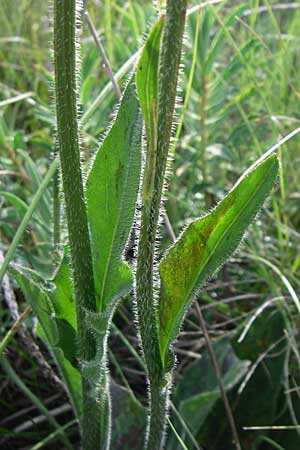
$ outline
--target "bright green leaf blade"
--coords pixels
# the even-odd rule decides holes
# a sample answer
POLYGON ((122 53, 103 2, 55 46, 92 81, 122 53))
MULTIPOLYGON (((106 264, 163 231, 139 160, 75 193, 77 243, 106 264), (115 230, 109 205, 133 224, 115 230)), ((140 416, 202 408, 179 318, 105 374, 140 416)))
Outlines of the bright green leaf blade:
POLYGON ((152 148, 156 147, 157 123, 156 117, 157 113, 158 85, 158 74, 159 56, 161 39, 164 21, 164 16, 161 16, 154 24, 151 30, 148 38, 144 46, 137 66, 136 77, 136 83, 137 91, 144 118, 148 145, 150 144, 152 148))
POLYGON ((261 207, 276 178, 278 167, 277 157, 273 155, 258 165, 239 180, 230 192, 217 206, 213 211, 205 216, 194 221, 188 226, 177 241, 170 249, 162 260, 159 266, 161 285, 159 307, 159 316, 160 324, 159 328, 161 355, 164 363, 166 350, 170 342, 177 337, 185 312, 203 284, 224 262, 234 251, 239 244, 245 231, 261 207))
POLYGON ((141 162, 141 145, 142 121, 138 103, 136 96, 134 83, 130 81, 126 88, 115 120, 109 132, 103 142, 97 154, 87 180, 86 187, 86 194, 88 214, 91 235, 93 262, 97 300, 97 310, 103 310, 105 305, 129 291, 132 283, 132 274, 128 265, 122 260, 122 256, 132 224, 134 215, 140 178, 141 162))

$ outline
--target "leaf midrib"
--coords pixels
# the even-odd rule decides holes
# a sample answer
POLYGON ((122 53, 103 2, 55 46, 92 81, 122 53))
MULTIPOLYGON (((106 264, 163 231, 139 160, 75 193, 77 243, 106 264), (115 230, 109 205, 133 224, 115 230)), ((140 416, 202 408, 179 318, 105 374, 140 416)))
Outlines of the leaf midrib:
MULTIPOLYGON (((185 306, 186 302, 189 302, 193 291, 195 290, 195 287, 197 283, 197 281, 203 272, 205 267, 209 263, 213 256, 217 247, 219 242, 222 241, 224 237, 227 233, 233 226, 244 212, 247 206, 256 194, 261 187, 264 181, 263 179, 262 181, 254 191, 250 198, 249 199, 245 204, 244 202, 244 206, 241 210, 240 213, 237 214, 236 217, 230 224, 223 233, 216 243, 206 259, 206 261, 202 264, 202 268, 199 271, 192 286, 181 305, 184 304, 185 306)), ((168 332, 168 342, 170 339, 170 337, 172 333, 171 331, 169 334, 168 332)), ((273 167, 274 163, 273 163, 268 172, 268 174, 273 167)), ((182 308, 181 307, 180 313, 182 312, 182 308)), ((275 162, 276 160, 273 161, 275 162)), ((178 314, 177 317, 178 319, 178 314)), ((177 323, 177 318, 176 321, 177 323)), ((172 330, 173 326, 171 329, 172 330)))
MULTIPOLYGON (((263 184, 264 180, 262 180, 262 181, 253 192, 253 193, 249 199, 245 204, 244 202, 244 206, 234 219, 225 230, 209 254, 202 266, 202 268, 198 273, 196 280, 193 284, 193 289, 190 289, 189 294, 188 292, 187 298, 190 299, 191 294, 193 291, 197 282, 203 271, 205 266, 209 263, 212 258, 215 251, 218 246, 219 242, 223 242, 224 237, 233 226, 238 220, 245 210, 246 208, 263 184)), ((273 166, 272 164, 272 166, 268 172, 270 171, 273 166)))
MULTIPOLYGON (((102 287, 100 297, 100 310, 103 311, 104 307, 104 293, 106 285, 108 270, 111 265, 111 258, 112 252, 114 247, 115 237, 116 236, 120 221, 121 213, 119 212, 123 210, 124 203, 124 199, 126 191, 127 190, 123 189, 120 198, 120 206, 118 209, 117 219, 113 231, 107 262, 105 266, 104 274, 102 283, 102 287)), ((132 138, 134 134, 134 128, 129 140, 130 144, 129 158, 129 162, 126 166, 126 175, 125 180, 122 186, 127 186, 129 177, 129 173, 134 152, 132 142, 132 138)), ((134 124, 135 123, 138 115, 138 109, 135 116, 134 124)), ((121 262, 121 257, 120 260, 121 262)))

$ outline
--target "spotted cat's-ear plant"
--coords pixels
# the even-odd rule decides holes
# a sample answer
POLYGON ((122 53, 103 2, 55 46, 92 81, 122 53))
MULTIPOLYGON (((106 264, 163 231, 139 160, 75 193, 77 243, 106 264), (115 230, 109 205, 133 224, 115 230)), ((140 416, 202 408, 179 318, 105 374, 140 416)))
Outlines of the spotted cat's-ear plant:
POLYGON ((107 341, 114 312, 120 300, 135 285, 137 320, 149 386, 149 411, 144 450, 160 450, 163 445, 174 361, 172 343, 177 337, 186 311, 204 283, 234 251, 274 183, 278 167, 276 155, 269 156, 250 168, 212 212, 190 224, 160 261, 158 261, 158 244, 162 197, 166 186, 166 178, 187 5, 187 0, 168 0, 165 13, 161 14, 153 26, 142 50, 135 74, 129 80, 122 96, 117 114, 113 123, 95 156, 85 181, 82 172, 80 160, 80 134, 77 106, 78 84, 77 37, 81 15, 81 2, 77 0, 54 0, 54 35, 55 103, 57 127, 57 143, 68 233, 68 244, 64 248, 59 266, 49 281, 28 268, 14 265, 11 270, 38 320, 37 332, 51 350, 65 384, 81 429, 84 450, 108 450, 110 446, 111 413, 107 367, 107 341), (130 268, 123 260, 123 253, 133 223, 140 184, 140 230, 135 279, 130 268), (145 162, 143 172, 141 168, 142 114, 144 119, 145 139, 145 162))
POLYGON ((82 12, 80 0, 53 0, 54 30, 54 64, 55 80, 54 85, 58 151, 67 225, 69 246, 65 246, 61 261, 52 278, 46 281, 36 273, 26 268, 14 265, 12 271, 39 321, 38 334, 47 344, 52 352, 63 378, 81 428, 83 450, 104 450, 110 448, 111 414, 107 368, 107 342, 111 320, 120 298, 131 292, 133 277, 130 267, 123 261, 123 254, 133 221, 140 179, 141 157, 142 118, 136 94, 134 75, 127 83, 114 121, 94 158, 85 182, 82 172, 80 158, 80 135, 77 100, 78 92, 78 38, 82 12))
POLYGON ((172 381, 172 371, 175 360, 172 350, 172 343, 177 337, 185 314, 202 286, 233 252, 239 244, 246 229, 256 215, 273 184, 277 174, 278 166, 277 157, 273 155, 252 167, 244 174, 225 198, 207 215, 191 223, 158 263, 158 255, 159 225, 162 199, 165 187, 170 143, 173 124, 175 103, 187 5, 187 0, 168 0, 165 13, 155 23, 145 44, 137 66, 136 82, 138 95, 145 123, 146 145, 146 157, 141 194, 141 217, 136 274, 136 305, 140 337, 147 373, 149 389, 149 413, 144 450, 158 450, 163 447, 168 409, 168 402, 172 381))

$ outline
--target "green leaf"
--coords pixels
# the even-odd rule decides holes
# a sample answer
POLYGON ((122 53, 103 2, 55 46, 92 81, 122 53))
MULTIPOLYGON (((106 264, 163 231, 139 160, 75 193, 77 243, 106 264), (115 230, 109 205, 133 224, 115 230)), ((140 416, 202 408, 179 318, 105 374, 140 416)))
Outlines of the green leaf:
POLYGON ((112 407, 112 439, 111 448, 115 450, 138 450, 142 448, 146 422, 147 413, 146 408, 141 405, 131 392, 117 384, 111 379, 110 387, 110 391, 112 407))
MULTIPOLYGON (((215 404, 221 397, 218 383, 209 353, 205 351, 200 359, 195 361, 184 373, 182 379, 178 385, 175 395, 175 400, 179 405, 180 412, 190 427, 194 435, 196 435, 206 419, 211 413, 215 404)), ((244 377, 248 371, 250 362, 241 360, 237 358, 227 337, 223 337, 213 344, 213 348, 218 365, 220 369, 224 388, 226 392, 232 391, 240 382, 244 377)))
POLYGON ((249 171, 247 171, 223 200, 217 206, 213 211, 191 223, 181 235, 177 241, 169 250, 159 265, 159 271, 161 283, 159 307, 159 318, 160 322, 159 329, 161 356, 164 365, 166 350, 171 341, 177 337, 185 313, 201 287, 208 279, 225 261, 234 251, 239 244, 245 231, 261 207, 275 180, 278 169, 277 157, 273 155, 249 171))
POLYGON ((108 303, 125 294, 130 290, 132 282, 132 274, 128 265, 123 261, 122 256, 133 221, 140 178, 141 162, 141 143, 142 121, 133 81, 130 81, 126 88, 115 120, 111 128, 98 151, 86 183, 86 194, 88 215, 91 237, 93 263, 97 301, 97 311, 103 310, 108 303))
POLYGON ((181 406, 180 411, 186 422, 189 426, 193 434, 196 434, 198 430, 203 424, 208 416, 211 412, 215 404, 220 397, 219 391, 217 390, 215 391, 203 392, 188 399, 182 402, 181 406))
POLYGON ((52 347, 57 345, 59 340, 59 336, 56 322, 54 319, 55 311, 47 291, 46 292, 45 286, 42 287, 39 283, 40 279, 39 275, 35 272, 27 268, 15 265, 10 270, 24 294, 27 301, 31 306, 34 313, 42 327, 48 345, 52 347))
POLYGON ((39 334, 42 339, 52 352, 54 356, 60 371, 66 383, 77 417, 80 417, 81 412, 81 384, 80 373, 73 365, 76 353, 76 333, 74 328, 64 319, 57 319, 54 306, 52 302, 53 290, 53 284, 46 281, 37 273, 25 267, 14 265, 10 270, 24 294, 27 301, 31 306, 34 313, 38 319, 41 330, 39 334))
POLYGON ((147 148, 143 182, 142 191, 142 200, 147 201, 154 189, 153 185, 154 183, 155 168, 157 153, 157 138, 158 134, 157 125, 158 84, 158 80, 159 58, 162 34, 164 22, 164 16, 160 16, 154 24, 151 30, 148 38, 144 46, 137 66, 136 81, 137 92, 142 111, 145 124, 147 148))
MULTIPOLYGON (((283 414, 286 408, 286 390, 282 382, 284 374, 284 367, 286 359, 286 352, 287 342, 285 338, 286 319, 285 312, 273 304, 263 310, 252 324, 243 342, 238 342, 243 324, 232 341, 233 347, 238 358, 242 358, 240 364, 250 359, 251 364, 246 371, 246 377, 243 377, 233 389, 227 392, 233 411, 237 429, 242 431, 245 426, 273 426, 277 424, 284 425, 283 414)), ((196 437, 199 444, 210 449, 227 450, 232 448, 232 437, 228 425, 228 421, 224 409, 223 401, 218 399, 202 426, 198 428, 196 437)), ((240 432, 241 448, 258 449, 265 448, 254 444, 255 437, 254 432, 240 432)), ((265 431, 261 430, 258 435, 271 434, 272 430, 265 431)), ((277 441, 278 430, 274 430, 272 437, 277 441)), ((192 408, 186 411, 192 414, 192 408)), ((196 423, 190 414, 192 423, 196 423)), ((225 390, 226 388, 226 379, 224 378, 225 390)), ((289 415, 287 424, 291 420, 289 415)), ((288 431, 284 430, 285 436, 288 431)))
POLYGON ((74 330, 77 330, 75 296, 74 289, 72 281, 72 277, 71 268, 66 255, 66 248, 61 262, 51 282, 55 285, 55 288, 51 294, 51 299, 55 310, 56 318, 64 320, 72 326, 74 330))
POLYGON ((157 133, 157 111, 158 89, 158 74, 159 56, 161 39, 164 21, 164 16, 160 16, 153 26, 146 42, 144 46, 137 66, 136 79, 137 92, 142 110, 145 123, 147 140, 147 144, 154 148, 156 147, 157 133))

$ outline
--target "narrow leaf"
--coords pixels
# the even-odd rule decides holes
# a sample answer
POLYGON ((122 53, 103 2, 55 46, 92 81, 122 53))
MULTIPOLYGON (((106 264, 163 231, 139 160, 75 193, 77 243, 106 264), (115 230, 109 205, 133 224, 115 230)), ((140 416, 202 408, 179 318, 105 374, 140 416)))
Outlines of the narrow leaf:
POLYGON ((140 178, 141 160, 141 143, 142 121, 136 96, 134 83, 130 81, 126 88, 115 120, 110 130, 98 151, 86 183, 86 194, 88 213, 88 217, 91 235, 93 263, 97 301, 97 310, 103 310, 108 303, 125 294, 129 291, 132 283, 132 275, 129 266, 121 259, 133 221, 140 178))
POLYGON ((137 91, 145 122, 147 140, 147 144, 154 148, 156 147, 157 133, 157 118, 158 82, 158 75, 159 55, 162 32, 164 21, 164 16, 160 16, 153 26, 142 51, 141 56, 138 62, 136 76, 136 81, 137 91))
POLYGON ((225 261, 234 251, 239 244, 245 231, 261 207, 275 180, 278 169, 277 157, 273 155, 246 173, 212 212, 194 221, 186 228, 177 241, 169 250, 159 265, 159 270, 161 283, 159 309, 160 324, 159 328, 161 356, 164 364, 166 351, 171 341, 176 338, 185 313, 201 287, 208 279, 225 261))

